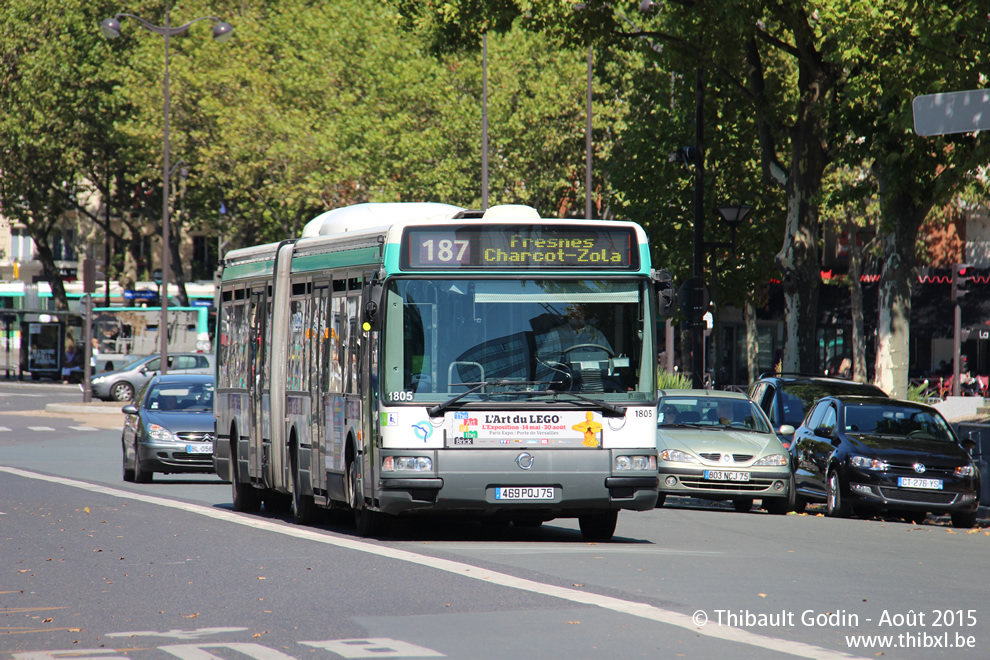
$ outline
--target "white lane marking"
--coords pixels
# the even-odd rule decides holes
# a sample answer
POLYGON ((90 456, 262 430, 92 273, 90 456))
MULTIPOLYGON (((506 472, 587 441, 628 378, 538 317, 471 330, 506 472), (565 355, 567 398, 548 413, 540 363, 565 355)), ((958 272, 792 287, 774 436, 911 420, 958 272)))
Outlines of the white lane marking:
POLYGON ((12 429, 11 429, 7 427, 0 427, 0 432, 11 432, 12 429))
POLYGON ((823 660, 859 657, 845 653, 809 644, 752 633, 746 630, 725 626, 696 626, 692 616, 646 604, 596 594, 521 578, 460 562, 418 554, 397 548, 377 545, 367 542, 308 529, 288 526, 284 524, 227 511, 118 489, 4 466, 0 466, 0 471, 26 478, 45 481, 120 498, 128 499, 180 510, 244 526, 424 566, 469 578, 540 595, 550 596, 577 603, 594 606, 686 629, 698 635, 740 643, 801 657, 823 660))
POLYGON ((106 633, 105 636, 110 637, 126 637, 149 636, 169 637, 184 640, 195 640, 210 635, 232 632, 238 632, 250 630, 248 628, 240 627, 213 627, 211 628, 203 628, 192 630, 186 630, 172 629, 166 632, 150 631, 137 631, 110 633, 106 633))
POLYGON ((357 639, 331 640, 312 642, 302 641, 298 643, 329 651, 346 659, 354 659, 380 657, 446 657, 445 654, 416 645, 388 638, 359 638, 357 639))
MULTIPOLYGON (((617 543, 591 548, 583 544, 565 543, 550 543, 537 545, 522 543, 506 543, 488 544, 480 542, 444 542, 441 547, 446 550, 487 553, 502 555, 507 553, 536 555, 543 554, 590 554, 608 552, 608 553, 631 554, 704 556, 725 556, 728 552, 718 551, 675 550, 649 545, 622 545, 617 543)), ((399 542, 397 546, 411 548, 420 547, 422 543, 408 542, 399 542)))
POLYGON ((94 427, 82 426, 70 426, 69 428, 73 430, 82 431, 97 431, 100 430, 94 427))
POLYGON ((242 654, 254 660, 296 660, 280 651, 252 643, 219 643, 217 644, 195 644, 162 646, 158 648, 182 660, 224 660, 224 656, 211 653, 206 649, 228 649, 242 654))
POLYGON ((34 431, 54 431, 55 429, 51 427, 43 426, 29 426, 28 429, 34 431))

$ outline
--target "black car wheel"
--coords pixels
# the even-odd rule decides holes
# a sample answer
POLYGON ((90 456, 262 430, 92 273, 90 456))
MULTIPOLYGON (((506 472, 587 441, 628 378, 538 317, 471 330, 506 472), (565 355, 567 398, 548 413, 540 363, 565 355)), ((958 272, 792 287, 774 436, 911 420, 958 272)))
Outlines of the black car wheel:
POLYGON ((971 528, 975 526, 977 519, 977 512, 954 512, 950 514, 952 526, 956 528, 971 528))
POLYGON ((786 497, 774 498, 768 498, 762 501, 763 508, 769 513, 773 515, 785 515, 791 511, 795 510, 796 501, 796 497, 794 480, 790 479, 787 485, 788 493, 786 497))
POLYGON ((153 479, 153 471, 146 471, 142 465, 139 449, 135 446, 135 452, 134 481, 137 483, 150 483, 153 479))
POLYGON ((752 508, 754 502, 753 498, 737 498, 733 500, 733 507, 735 511, 742 513, 749 512, 752 508))
POLYGON ((850 513, 850 507, 843 494, 841 481, 836 470, 829 471, 826 483, 826 511, 828 516, 843 518, 848 517, 850 513))
POLYGON ((111 385, 110 392, 111 398, 116 401, 132 401, 134 394, 134 387, 129 383, 125 381, 120 381, 111 385))
POLYGON ((126 445, 122 439, 123 471, 123 480, 126 482, 134 482, 136 477, 134 468, 128 465, 126 454, 126 445))

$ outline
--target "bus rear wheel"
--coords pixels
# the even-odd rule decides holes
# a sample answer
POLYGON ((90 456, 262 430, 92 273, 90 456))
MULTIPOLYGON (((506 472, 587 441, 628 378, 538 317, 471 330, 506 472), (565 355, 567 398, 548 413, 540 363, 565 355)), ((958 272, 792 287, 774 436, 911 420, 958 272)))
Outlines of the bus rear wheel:
POLYGON ((353 460, 348 467, 349 501, 353 513, 356 531, 362 537, 380 536, 384 531, 386 526, 384 515, 376 511, 372 511, 365 507, 363 495, 360 489, 357 460, 353 460))
POLYGON ((291 454, 291 463, 292 513, 295 524, 305 525, 312 524, 317 519, 317 509, 312 495, 307 495, 302 493, 302 482, 300 478, 299 464, 297 452, 294 448, 291 454))
POLYGON ((586 515, 578 518, 580 528, 583 538, 587 540, 600 541, 610 540, 614 534, 617 522, 618 510, 608 511, 608 512, 586 515))
POLYGON ((259 492, 249 483, 242 482, 240 478, 237 456, 235 449, 235 441, 232 435, 230 456, 231 472, 232 502, 234 510, 240 512, 256 512, 260 510, 262 501, 259 492))

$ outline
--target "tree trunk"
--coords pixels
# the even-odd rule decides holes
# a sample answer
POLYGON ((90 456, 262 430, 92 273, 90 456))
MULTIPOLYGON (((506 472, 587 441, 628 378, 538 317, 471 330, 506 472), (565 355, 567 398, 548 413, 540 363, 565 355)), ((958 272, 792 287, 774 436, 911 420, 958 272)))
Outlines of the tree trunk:
POLYGON ((862 268, 862 251, 858 244, 858 227, 851 219, 847 226, 847 234, 849 238, 850 258, 849 276, 851 281, 850 286, 851 319, 852 325, 853 377, 857 382, 867 382, 868 377, 865 346, 863 297, 862 284, 860 279, 862 268))
POLYGON ((69 307, 63 280, 58 267, 55 262, 54 255, 47 241, 47 235, 43 237, 33 235, 37 252, 37 256, 42 266, 44 279, 50 283, 51 291, 56 311, 68 311, 69 307))
POLYGON ((749 383, 753 382, 759 378, 758 352, 759 352, 758 330, 756 322, 756 307, 751 301, 747 301, 744 306, 744 316, 746 343, 746 359, 749 383))
POLYGON ((919 207, 912 199, 913 190, 907 190, 901 195, 885 198, 886 184, 884 173, 876 169, 883 216, 882 226, 889 229, 881 238, 883 266, 878 302, 877 347, 874 383, 894 398, 906 398, 908 394, 911 299, 913 285, 917 278, 915 249, 918 231, 931 206, 927 201, 925 207, 919 207))
POLYGON ((818 223, 818 211, 815 205, 827 159, 824 147, 815 136, 815 127, 806 121, 795 126, 792 139, 793 149, 791 165, 786 188, 788 203, 786 228, 783 247, 775 258, 782 275, 785 303, 786 335, 782 368, 782 372, 816 373, 816 353, 818 297, 821 275, 817 249, 818 223))

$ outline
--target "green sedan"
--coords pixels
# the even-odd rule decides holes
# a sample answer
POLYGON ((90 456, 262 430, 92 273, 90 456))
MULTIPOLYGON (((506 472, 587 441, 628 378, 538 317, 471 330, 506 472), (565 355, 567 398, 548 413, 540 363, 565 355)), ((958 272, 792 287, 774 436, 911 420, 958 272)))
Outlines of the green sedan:
POLYGON ((745 512, 752 508, 755 499, 760 499, 763 508, 773 514, 785 514, 793 508, 792 477, 788 455, 762 410, 744 394, 725 391, 691 390, 668 390, 663 392, 659 402, 657 437, 660 488, 657 506, 662 506, 668 494, 715 500, 732 500, 736 511, 745 512))

